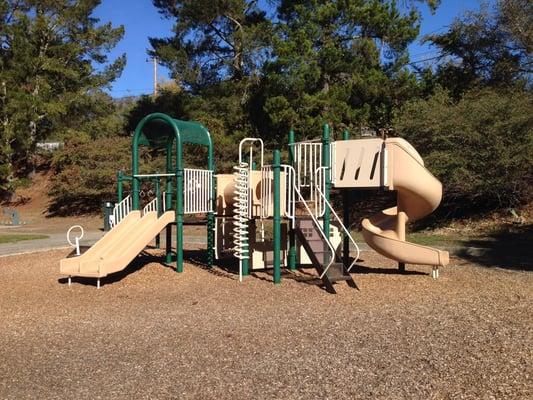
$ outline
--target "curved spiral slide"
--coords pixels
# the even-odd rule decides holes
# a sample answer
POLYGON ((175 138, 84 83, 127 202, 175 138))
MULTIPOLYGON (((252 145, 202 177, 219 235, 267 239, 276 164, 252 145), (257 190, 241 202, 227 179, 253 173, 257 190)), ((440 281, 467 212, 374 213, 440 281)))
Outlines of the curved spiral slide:
POLYGON ((424 166, 423 160, 414 148, 406 140, 399 138, 390 138, 385 141, 387 164, 387 180, 390 190, 397 190, 397 206, 385 210, 369 218, 362 221, 363 235, 365 240, 374 250, 388 258, 404 263, 438 266, 446 266, 449 262, 449 256, 448 252, 412 243, 405 241, 405 226, 408 221, 415 221, 428 215, 438 207, 442 197, 442 185, 424 166))
POLYGON ((153 238, 175 219, 175 211, 167 211, 158 218, 155 211, 146 213, 141 217, 141 211, 131 211, 117 226, 110 231, 81 256, 60 260, 60 273, 64 275, 100 278, 122 270, 148 245, 153 238))

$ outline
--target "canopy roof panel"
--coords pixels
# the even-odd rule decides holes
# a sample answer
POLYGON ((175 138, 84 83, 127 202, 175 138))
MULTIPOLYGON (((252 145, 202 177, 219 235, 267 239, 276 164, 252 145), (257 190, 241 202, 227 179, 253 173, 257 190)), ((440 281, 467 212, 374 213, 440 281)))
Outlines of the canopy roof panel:
POLYGON ((157 113, 149 116, 143 119, 138 143, 140 145, 156 148, 166 147, 169 141, 175 140, 175 128, 179 133, 179 137, 182 144, 189 143, 210 147, 212 144, 209 132, 202 124, 192 121, 184 121, 172 118, 165 114, 157 113))

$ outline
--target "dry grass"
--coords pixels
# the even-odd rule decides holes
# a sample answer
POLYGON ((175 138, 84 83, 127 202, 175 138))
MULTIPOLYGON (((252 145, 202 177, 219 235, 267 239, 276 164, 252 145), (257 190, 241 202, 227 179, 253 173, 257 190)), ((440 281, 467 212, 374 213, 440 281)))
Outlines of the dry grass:
POLYGON ((338 284, 338 295, 329 295, 316 286, 311 272, 284 275, 283 285, 275 287, 264 272, 240 284, 232 273, 218 269, 210 271, 189 264, 181 275, 143 256, 121 276, 104 281, 104 286, 98 291, 90 280, 76 282, 69 288, 58 276, 58 260, 66 254, 63 250, 31 256, 0 258, 0 398, 186 398, 229 399, 357 398, 424 399, 470 398, 474 399, 531 398, 532 353, 533 275, 529 272, 484 268, 455 259, 436 282, 427 276, 428 267, 408 268, 421 273, 397 276, 392 263, 372 253, 364 253, 365 262, 356 278, 360 291, 338 284))

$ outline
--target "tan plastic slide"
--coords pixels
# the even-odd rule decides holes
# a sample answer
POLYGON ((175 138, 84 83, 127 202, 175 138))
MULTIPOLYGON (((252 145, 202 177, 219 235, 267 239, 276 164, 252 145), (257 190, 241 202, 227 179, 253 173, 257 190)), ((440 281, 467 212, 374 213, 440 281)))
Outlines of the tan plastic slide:
POLYGON ((387 162, 387 182, 390 190, 397 190, 398 206, 384 210, 368 219, 362 220, 363 235, 365 240, 374 250, 390 259, 403 263, 439 266, 446 266, 449 262, 449 256, 448 252, 404 241, 406 222, 420 219, 428 215, 438 207, 442 197, 442 185, 424 166, 423 160, 414 148, 406 140, 399 138, 390 138, 385 141, 387 162))
POLYGON ((123 220, 96 243, 86 252, 78 257, 68 258, 60 260, 60 273, 64 275, 100 278, 122 270, 146 247, 148 243, 170 223, 175 220, 175 211, 168 211, 158 218, 156 211, 148 212, 141 217, 141 211, 131 211, 123 220))

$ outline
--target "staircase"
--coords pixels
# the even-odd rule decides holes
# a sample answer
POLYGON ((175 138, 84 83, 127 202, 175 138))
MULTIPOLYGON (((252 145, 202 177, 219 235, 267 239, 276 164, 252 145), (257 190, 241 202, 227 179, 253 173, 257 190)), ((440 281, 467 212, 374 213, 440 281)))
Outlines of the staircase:
POLYGON ((329 293, 336 294, 334 283, 345 280, 350 287, 357 288, 356 284, 348 271, 348 267, 342 263, 336 253, 332 249, 331 245, 327 243, 325 239, 319 230, 320 229, 312 218, 304 218, 300 217, 296 219, 295 230, 297 238, 307 253, 313 265, 321 278, 326 289, 329 293), (334 257, 333 261, 330 257, 334 257))

